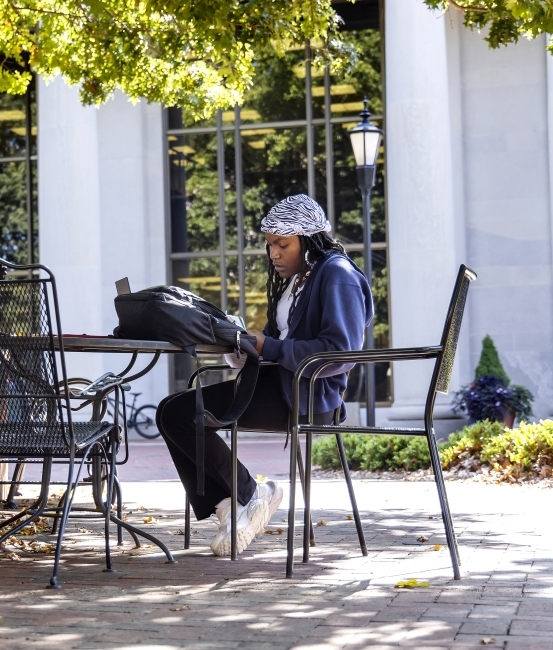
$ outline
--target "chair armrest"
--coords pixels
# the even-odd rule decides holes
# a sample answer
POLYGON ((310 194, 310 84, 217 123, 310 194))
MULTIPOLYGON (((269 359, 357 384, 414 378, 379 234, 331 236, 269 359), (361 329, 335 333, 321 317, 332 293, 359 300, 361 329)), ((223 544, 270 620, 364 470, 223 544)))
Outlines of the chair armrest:
POLYGON ((398 360, 418 360, 436 358, 444 349, 440 345, 416 348, 399 348, 375 350, 324 352, 306 357, 300 364, 294 375, 293 384, 293 417, 296 422, 299 415, 299 392, 300 380, 308 367, 314 363, 320 363, 311 375, 308 397, 308 413, 312 414, 313 406, 313 391, 314 383, 319 375, 327 366, 337 364, 345 364, 372 363, 398 360))
POLYGON ((188 389, 192 388, 195 380, 199 375, 209 371, 233 369, 230 365, 226 364, 217 364, 215 365, 203 366, 196 370, 190 377, 188 381, 188 389))
POLYGON ((411 360, 435 358, 442 350, 442 346, 427 346, 429 347, 411 348, 400 348, 373 350, 323 352, 306 357, 300 364, 294 375, 294 379, 299 379, 303 374, 308 366, 316 362, 321 363, 321 367, 316 368, 318 372, 328 365, 350 363, 354 364, 361 363, 372 363, 399 360, 411 360))

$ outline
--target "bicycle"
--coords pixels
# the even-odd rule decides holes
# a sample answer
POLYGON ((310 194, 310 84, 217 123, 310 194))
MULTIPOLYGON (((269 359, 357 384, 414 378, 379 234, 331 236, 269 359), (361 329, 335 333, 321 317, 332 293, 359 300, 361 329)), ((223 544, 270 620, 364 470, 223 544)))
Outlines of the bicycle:
MULTIPOLYGON (((136 405, 137 398, 143 393, 131 393, 130 394, 133 398, 132 403, 127 406, 127 428, 130 429, 134 428, 139 435, 147 439, 155 439, 161 435, 157 427, 156 420, 156 414, 157 410, 156 406, 149 404, 144 405, 137 408, 136 405)), ((112 417, 115 406, 115 398, 108 396, 102 406, 102 411, 99 417, 103 418, 106 412, 112 417)), ((68 380, 68 385, 75 390, 88 387, 91 383, 89 380, 82 378, 72 378, 68 380)), ((119 407, 119 415, 122 420, 123 412, 122 405, 120 402, 119 407)))
MULTIPOLYGON (((155 439, 161 435, 156 424, 156 417, 157 407, 150 404, 144 405, 137 408, 135 407, 137 399, 142 393, 133 393, 129 393, 133 398, 132 403, 127 406, 127 427, 130 429, 134 428, 139 435, 147 439, 155 439)), ((107 400, 110 407, 114 410, 116 400, 108 395, 107 400)), ((122 406, 120 403, 119 412, 121 418, 123 417, 122 406)), ((108 408, 108 414, 113 417, 113 412, 108 408)))

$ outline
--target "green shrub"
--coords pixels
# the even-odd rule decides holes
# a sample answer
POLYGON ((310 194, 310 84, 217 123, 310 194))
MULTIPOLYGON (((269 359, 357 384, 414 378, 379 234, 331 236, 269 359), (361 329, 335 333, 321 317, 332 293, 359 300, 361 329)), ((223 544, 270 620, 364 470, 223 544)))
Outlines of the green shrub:
POLYGON ((475 376, 474 381, 476 382, 480 377, 492 375, 503 380, 505 386, 509 386, 510 380, 505 371, 499 357, 498 352, 493 341, 489 335, 486 335, 482 342, 482 349, 480 359, 475 371, 475 376))
POLYGON ((443 445, 440 454, 443 469, 449 469, 468 459, 473 458, 478 461, 480 458, 483 448, 493 439, 501 435, 505 430, 505 424, 495 421, 485 420, 465 427, 461 430, 450 435, 447 442, 443 445))
MULTIPOLYGON (((368 436, 352 434, 345 434, 343 439, 347 457, 352 469, 362 469, 371 471, 382 470, 414 470, 428 468, 430 464, 430 458, 427 444, 425 438, 401 436, 368 436)), ((325 469, 341 468, 336 442, 334 436, 326 436, 315 441, 313 448, 313 462, 325 469)))
MULTIPOLYGON (((538 423, 523 423, 516 429, 506 428, 504 424, 486 420, 464 427, 461 431, 451 434, 447 442, 440 445, 440 455, 443 469, 450 470, 457 466, 474 471, 483 465, 487 465, 505 480, 536 476, 547 477, 553 475, 553 420, 543 420, 538 423)), ((382 470, 416 470, 431 467, 426 439, 422 437, 394 436, 368 436, 348 434, 343 436, 346 452, 351 468, 373 471, 382 470)), ((315 441, 313 448, 313 462, 325 469, 336 469, 341 467, 336 442, 334 436, 326 436, 315 441)))
POLYGON ((505 429, 500 435, 488 440, 481 453, 482 461, 491 465, 494 470, 517 478, 526 474, 531 474, 550 477, 553 466, 553 420, 542 420, 538 423, 528 423, 522 422, 517 429, 505 429))

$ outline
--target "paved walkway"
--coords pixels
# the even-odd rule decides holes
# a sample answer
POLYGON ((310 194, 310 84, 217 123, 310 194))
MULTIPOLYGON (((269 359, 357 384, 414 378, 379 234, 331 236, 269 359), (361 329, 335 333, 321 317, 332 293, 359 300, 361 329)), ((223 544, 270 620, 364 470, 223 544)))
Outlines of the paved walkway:
MULTIPOLYGON (((314 488, 314 517, 317 542, 310 564, 304 565, 298 550, 293 580, 284 578, 286 510, 279 510, 265 533, 236 562, 211 556, 208 543, 216 528, 211 521, 193 522, 192 549, 182 550, 182 487, 168 478, 154 481, 128 481, 124 484, 126 511, 129 520, 159 535, 176 553, 178 565, 166 565, 155 547, 135 549, 126 535, 124 547, 112 546, 117 573, 103 573, 102 537, 97 523, 71 522, 64 550, 60 592, 43 589, 51 570, 52 556, 19 550, 19 559, 10 559, 13 546, 0 553, 0 648, 51 648, 166 649, 178 648, 263 650, 361 648, 384 650, 400 647, 424 649, 499 647, 509 650, 553 650, 553 541, 551 520, 552 496, 548 489, 449 482, 448 489, 463 561, 461 581, 453 582, 433 483, 355 481, 370 556, 361 557, 347 506, 347 493, 341 481, 317 481, 314 488), (430 581, 430 587, 410 590, 394 588, 397 581, 411 578, 430 581)), ((27 546, 34 540, 51 543, 51 535, 21 537, 27 546)))

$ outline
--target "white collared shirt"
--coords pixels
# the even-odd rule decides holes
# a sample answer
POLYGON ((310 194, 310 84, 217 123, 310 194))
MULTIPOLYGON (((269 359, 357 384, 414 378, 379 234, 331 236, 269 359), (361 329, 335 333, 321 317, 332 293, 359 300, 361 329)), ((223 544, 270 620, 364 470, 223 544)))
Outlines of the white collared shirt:
POLYGON ((289 329, 288 320, 290 310, 293 301, 292 290, 294 284, 297 276, 295 276, 289 280, 291 281, 281 297, 277 306, 276 318, 277 326, 280 332, 279 340, 285 339, 288 334, 289 329))

